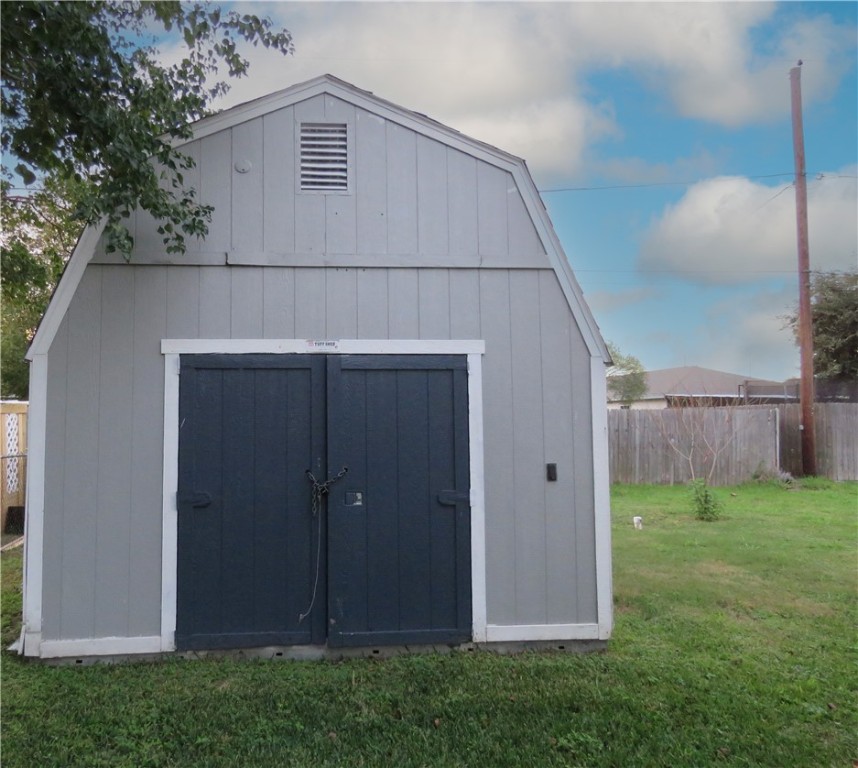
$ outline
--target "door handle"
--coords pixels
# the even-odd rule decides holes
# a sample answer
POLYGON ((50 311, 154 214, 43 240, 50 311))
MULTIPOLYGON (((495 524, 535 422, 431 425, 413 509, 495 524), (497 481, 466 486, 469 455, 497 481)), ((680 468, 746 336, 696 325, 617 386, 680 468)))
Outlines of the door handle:
POLYGON ((470 502, 470 491, 441 490, 437 496, 439 504, 445 506, 455 506, 459 503, 470 502))
POLYGON ((211 495, 206 492, 185 492, 177 494, 177 506, 182 505, 187 505, 193 508, 205 508, 211 505, 212 499, 211 495))

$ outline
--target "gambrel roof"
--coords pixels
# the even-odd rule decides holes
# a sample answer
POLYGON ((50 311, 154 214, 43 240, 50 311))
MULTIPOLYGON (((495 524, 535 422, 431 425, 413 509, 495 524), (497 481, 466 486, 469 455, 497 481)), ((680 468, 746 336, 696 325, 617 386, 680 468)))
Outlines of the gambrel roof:
MULTIPOLYGON (((401 107, 330 75, 324 75, 236 106, 193 123, 191 138, 172 142, 178 147, 323 94, 332 96, 455 149, 510 173, 517 186, 527 212, 540 239, 591 356, 610 359, 597 325, 587 304, 524 160, 488 144, 469 137, 422 114, 401 107)), ((102 223, 87 227, 78 242, 27 355, 31 361, 35 355, 47 353, 86 267, 96 250, 104 228, 102 223)))

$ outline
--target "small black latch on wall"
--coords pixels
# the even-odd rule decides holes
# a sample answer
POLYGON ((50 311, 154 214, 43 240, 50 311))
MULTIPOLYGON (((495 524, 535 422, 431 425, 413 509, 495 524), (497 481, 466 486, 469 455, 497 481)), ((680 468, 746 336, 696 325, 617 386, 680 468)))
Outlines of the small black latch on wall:
POLYGON ((547 481, 553 482, 557 481, 557 463, 547 463, 546 466, 546 477, 547 481))

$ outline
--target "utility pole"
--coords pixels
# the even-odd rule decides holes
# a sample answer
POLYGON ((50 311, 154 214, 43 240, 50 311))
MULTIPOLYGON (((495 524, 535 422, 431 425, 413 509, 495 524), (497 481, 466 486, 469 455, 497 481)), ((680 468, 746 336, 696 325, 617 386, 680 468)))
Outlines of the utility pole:
POLYGON ((800 352, 800 386, 802 469, 805 476, 816 476, 816 461, 814 409, 813 348, 810 284, 806 173, 801 98, 801 61, 790 70, 793 139, 795 164, 796 213, 797 231, 799 294, 798 336, 800 352))

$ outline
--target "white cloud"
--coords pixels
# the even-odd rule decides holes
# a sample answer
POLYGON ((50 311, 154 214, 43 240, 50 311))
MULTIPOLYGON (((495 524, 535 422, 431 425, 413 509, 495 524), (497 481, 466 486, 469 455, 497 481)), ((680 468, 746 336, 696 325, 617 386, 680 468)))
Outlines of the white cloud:
POLYGON ((525 158, 531 169, 537 169, 543 180, 573 176, 586 163, 585 150, 590 143, 601 137, 617 132, 609 109, 570 99, 529 103, 521 109, 461 117, 456 127, 467 135, 475 137, 491 137, 490 143, 515 155, 525 158))
MULTIPOLYGON (((743 177, 719 177, 694 184, 676 204, 668 206, 647 232, 641 249, 640 266, 644 269, 673 271, 693 281, 704 283, 737 283, 790 275, 796 271, 797 257, 794 190, 787 184, 777 187, 760 184, 743 177)), ((858 202, 855 166, 828 174, 808 183, 808 213, 811 267, 824 270, 854 268, 858 259, 858 202)))
POLYGON ((640 287, 617 291, 596 291, 586 294, 585 298, 592 311, 597 315, 632 306, 657 297, 659 293, 654 287, 640 287))
POLYGON ((295 35, 296 55, 283 60, 259 48, 247 51, 253 79, 238 82, 220 106, 229 106, 327 72, 412 110, 421 112, 471 136, 527 159, 532 170, 548 178, 578 172, 586 149, 594 141, 617 131, 609 104, 581 97, 568 52, 568 42, 549 33, 563 6, 533 6, 526 4, 371 3, 289 4, 260 7, 258 11, 275 15, 295 35))
POLYGON ((240 10, 268 15, 294 33, 296 55, 287 59, 259 48, 244 51, 251 62, 251 77, 238 81, 220 106, 230 106, 327 72, 525 158, 541 183, 579 172, 594 142, 620 134, 608 94, 589 94, 586 77, 592 72, 622 68, 635 71, 640 82, 682 115, 732 126, 787 113, 789 96, 786 70, 800 54, 810 61, 805 69, 804 100, 809 103, 830 91, 848 59, 849 34, 818 13, 810 21, 798 16, 773 27, 773 42, 763 51, 754 51, 753 31, 776 16, 776 6, 765 3, 307 3, 241 3, 240 10))
POLYGON ((619 183, 632 185, 637 184, 647 184, 670 183, 679 180, 687 181, 713 175, 724 160, 725 152, 713 153, 705 149, 692 156, 677 158, 671 162, 651 163, 642 158, 630 157, 617 157, 590 163, 589 167, 601 175, 615 180, 619 183))
POLYGON ((777 7, 771 3, 593 4, 571 4, 570 13, 577 26, 586 29, 586 39, 575 55, 588 66, 633 67, 653 91, 666 93, 681 116, 732 126, 779 117, 789 112, 788 70, 802 57, 809 62, 803 73, 803 95, 806 103, 828 96, 849 64, 845 53, 855 47, 854 30, 837 26, 825 14, 775 25, 767 48, 754 47, 753 32, 760 25, 772 21, 777 7))
POLYGON ((796 295, 789 290, 761 292, 752 296, 737 296, 715 304, 707 314, 707 322, 697 330, 699 338, 704 340, 706 365, 715 369, 738 373, 754 377, 781 381, 798 375, 799 356, 791 330, 787 329, 783 317, 791 311, 796 302, 796 295))

